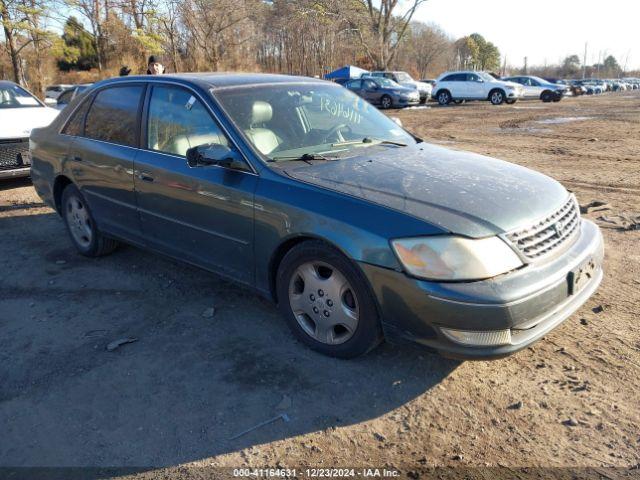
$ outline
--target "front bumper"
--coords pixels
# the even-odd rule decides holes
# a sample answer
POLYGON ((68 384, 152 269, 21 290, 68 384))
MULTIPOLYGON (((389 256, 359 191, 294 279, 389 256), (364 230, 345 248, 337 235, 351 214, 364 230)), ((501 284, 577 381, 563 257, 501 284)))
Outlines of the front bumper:
POLYGON ((24 167, 20 168, 10 169, 4 170, 0 170, 0 179, 27 177, 30 175, 30 167, 24 167))
POLYGON ((518 270, 487 280, 471 282, 439 283, 411 278, 403 273, 366 264, 361 264, 379 301, 385 334, 390 341, 409 340, 428 346, 446 356, 467 359, 486 359, 503 357, 526 347, 542 337, 561 323, 580 307, 595 292, 603 277, 602 264, 604 253, 603 239, 598 227, 588 220, 582 220, 580 235, 568 249, 540 265, 531 264, 518 270), (463 345, 450 340, 440 328, 476 332, 490 332, 509 329, 511 341, 507 344, 481 347, 463 345), (596 264, 592 276, 577 293, 571 294, 569 274, 591 259, 596 264))

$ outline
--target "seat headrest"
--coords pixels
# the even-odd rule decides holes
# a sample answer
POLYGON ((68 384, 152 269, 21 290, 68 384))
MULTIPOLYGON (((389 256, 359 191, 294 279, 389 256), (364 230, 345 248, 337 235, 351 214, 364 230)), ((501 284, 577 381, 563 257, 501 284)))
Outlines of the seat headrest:
POLYGON ((272 118, 272 108, 270 104, 264 101, 255 101, 252 106, 251 115, 251 126, 258 124, 269 122, 272 118))

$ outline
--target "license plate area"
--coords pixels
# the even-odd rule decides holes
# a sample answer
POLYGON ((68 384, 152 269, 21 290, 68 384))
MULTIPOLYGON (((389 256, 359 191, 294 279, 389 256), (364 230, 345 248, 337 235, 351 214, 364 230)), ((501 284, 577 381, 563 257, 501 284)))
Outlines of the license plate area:
POLYGON ((593 258, 589 258, 578 267, 571 271, 568 275, 569 294, 573 295, 577 293, 594 278, 596 270, 596 264, 593 258))

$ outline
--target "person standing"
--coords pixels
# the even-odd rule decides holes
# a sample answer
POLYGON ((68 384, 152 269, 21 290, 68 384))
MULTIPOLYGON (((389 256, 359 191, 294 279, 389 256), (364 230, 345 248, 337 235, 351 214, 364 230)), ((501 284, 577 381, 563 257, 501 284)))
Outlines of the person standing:
POLYGON ((165 68, 162 63, 161 58, 155 55, 151 55, 148 60, 148 64, 147 75, 160 75, 165 72, 165 68))

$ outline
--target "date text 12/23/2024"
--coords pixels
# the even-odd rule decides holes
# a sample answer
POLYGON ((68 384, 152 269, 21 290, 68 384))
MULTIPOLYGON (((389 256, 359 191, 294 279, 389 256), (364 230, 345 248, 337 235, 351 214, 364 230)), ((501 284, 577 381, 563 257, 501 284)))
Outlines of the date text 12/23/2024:
POLYGON ((400 476, 400 472, 394 469, 378 468, 316 468, 294 469, 282 468, 284 469, 259 469, 241 468, 233 470, 233 477, 243 478, 392 478, 400 476))

